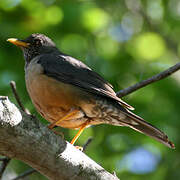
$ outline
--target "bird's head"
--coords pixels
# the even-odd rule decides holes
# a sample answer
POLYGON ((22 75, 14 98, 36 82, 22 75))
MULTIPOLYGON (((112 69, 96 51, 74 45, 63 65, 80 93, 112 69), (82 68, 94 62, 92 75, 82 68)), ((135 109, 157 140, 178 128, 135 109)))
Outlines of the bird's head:
POLYGON ((22 49, 24 56, 25 59, 28 64, 32 59, 38 55, 45 53, 50 53, 56 50, 58 50, 57 49, 54 43, 51 39, 46 36, 42 34, 33 34, 23 40, 15 39, 16 38, 11 38, 6 41, 8 41, 14 44, 22 49))

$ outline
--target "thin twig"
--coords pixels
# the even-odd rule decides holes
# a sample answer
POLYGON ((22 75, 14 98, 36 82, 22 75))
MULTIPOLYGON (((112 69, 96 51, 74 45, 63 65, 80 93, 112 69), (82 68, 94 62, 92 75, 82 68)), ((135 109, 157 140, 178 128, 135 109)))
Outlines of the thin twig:
POLYGON ((84 145, 83 146, 83 151, 84 153, 91 142, 92 142, 93 138, 91 137, 89 138, 88 139, 84 145))
POLYGON ((11 179, 14 180, 18 180, 30 175, 36 172, 38 172, 34 169, 30 169, 26 171, 21 174, 15 178, 11 179))
POLYGON ((0 169, 0 179, 2 179, 3 174, 5 170, 11 159, 7 157, 3 157, 5 158, 1 158, 2 163, 0 169))
POLYGON ((180 63, 177 63, 177 64, 160 73, 153 76, 152 77, 142 81, 131 86, 116 93, 118 97, 122 97, 127 95, 135 91, 152 83, 160 80, 165 78, 169 76, 173 73, 179 70, 180 68, 180 63))
POLYGON ((12 89, 12 91, 16 100, 22 111, 23 111, 27 114, 30 114, 29 110, 24 107, 17 92, 16 88, 16 84, 13 80, 12 82, 11 80, 10 85, 12 89))

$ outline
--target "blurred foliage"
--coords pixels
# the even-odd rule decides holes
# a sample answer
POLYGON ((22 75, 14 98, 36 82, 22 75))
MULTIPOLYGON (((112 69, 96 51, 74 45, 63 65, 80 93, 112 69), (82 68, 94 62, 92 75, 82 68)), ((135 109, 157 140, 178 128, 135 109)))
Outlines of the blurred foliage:
MULTIPOLYGON (((22 99, 24 104, 32 113, 36 114, 43 123, 47 123, 36 112, 26 91, 24 79, 24 73, 23 68, 24 64, 21 51, 17 48, 6 42, 6 39, 11 37, 24 38, 35 32, 43 33, 52 38, 60 49, 64 52, 82 60, 86 64, 99 73, 113 85, 116 91, 122 89, 162 71, 179 61, 178 57, 180 53, 180 1, 176 0, 114 0, 112 1, 106 0, 19 0, 0 0, 0 95, 5 95, 9 96, 11 100, 15 102, 9 84, 10 80, 16 80, 18 91, 22 99)), ((83 145, 89 136, 93 136, 94 140, 89 146, 86 154, 106 169, 111 172, 115 171, 121 179, 133 180, 144 179, 153 180, 180 179, 180 138, 179 134, 180 124, 180 73, 179 71, 166 79, 143 88, 123 98, 125 100, 136 108, 136 113, 159 128, 167 133, 172 141, 176 144, 176 149, 172 150, 149 138, 128 128, 124 128, 105 125, 95 126, 86 130, 79 139, 77 144, 83 145)), ((28 166, 18 160, 13 160, 7 170, 5 180, 8 177, 13 177, 26 170, 28 166)), ((65 139, 70 140, 76 132, 75 130, 69 130, 61 128, 59 130, 65 133, 65 139)), ((28 177, 29 180, 42 179, 47 179, 37 173, 28 177)))

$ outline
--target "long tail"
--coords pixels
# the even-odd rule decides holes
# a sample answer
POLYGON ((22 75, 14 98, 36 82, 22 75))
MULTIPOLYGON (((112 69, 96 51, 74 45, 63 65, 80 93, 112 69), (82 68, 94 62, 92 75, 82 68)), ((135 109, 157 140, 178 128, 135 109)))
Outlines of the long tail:
MULTIPOLYGON (((167 135, 165 134, 160 130, 149 123, 148 123, 142 119, 142 118, 138 116, 126 109, 122 108, 121 111, 126 117, 125 119, 121 119, 120 117, 119 121, 120 125, 119 123, 120 126, 122 122, 125 126, 127 126, 137 131, 147 135, 155 139, 165 145, 169 147, 174 149, 175 147, 175 145, 170 141, 169 140, 167 135)), ((118 116, 121 117, 121 116, 122 115, 118 116)))

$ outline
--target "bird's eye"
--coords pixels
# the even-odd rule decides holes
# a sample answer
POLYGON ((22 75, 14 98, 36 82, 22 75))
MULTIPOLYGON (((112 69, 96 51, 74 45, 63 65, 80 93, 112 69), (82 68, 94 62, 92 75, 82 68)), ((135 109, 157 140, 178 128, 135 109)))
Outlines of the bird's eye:
POLYGON ((37 39, 36 40, 35 38, 34 43, 36 46, 41 46, 41 40, 37 39))

